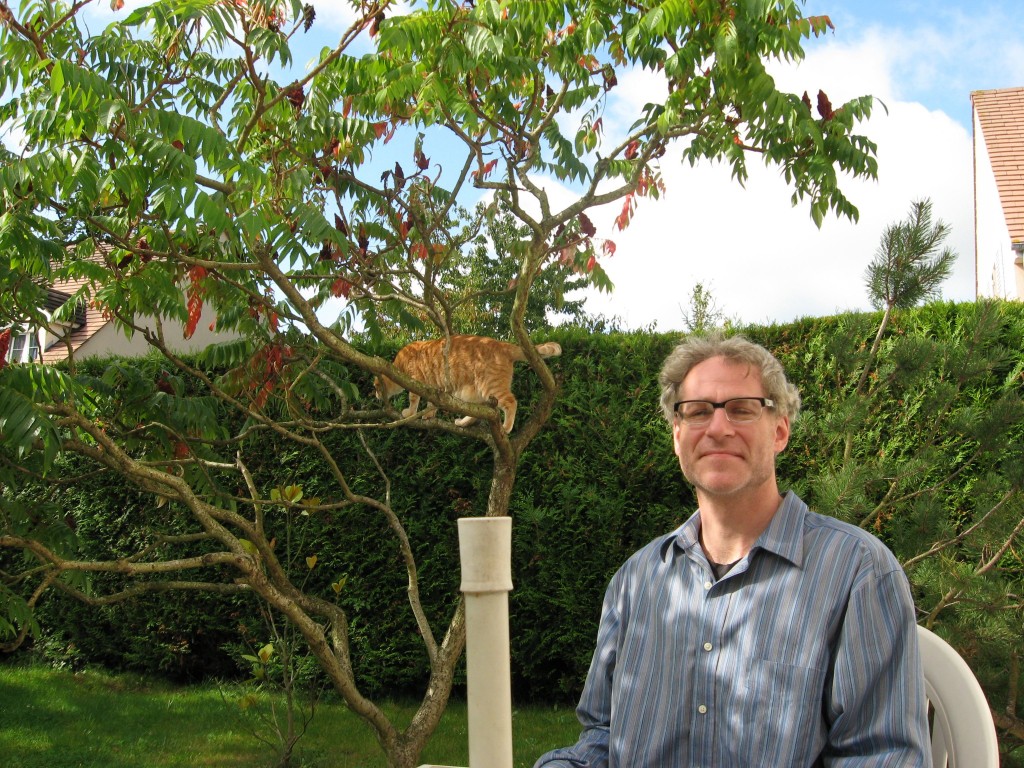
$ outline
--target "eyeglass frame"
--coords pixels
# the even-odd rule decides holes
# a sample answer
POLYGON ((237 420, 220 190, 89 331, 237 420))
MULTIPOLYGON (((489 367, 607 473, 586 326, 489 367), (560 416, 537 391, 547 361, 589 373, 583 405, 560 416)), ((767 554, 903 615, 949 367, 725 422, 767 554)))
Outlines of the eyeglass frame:
POLYGON ((714 411, 721 408, 724 412, 728 422, 735 424, 747 424, 754 423, 760 420, 764 408, 776 408, 775 402, 772 398, 752 396, 730 398, 722 402, 717 402, 701 399, 691 399, 678 401, 673 404, 673 414, 685 424, 689 424, 685 418, 679 411, 679 406, 689 403, 705 403, 712 406, 711 414, 706 422, 698 422, 695 426, 701 426, 711 422, 714 416, 714 411), (725 405, 738 400, 751 400, 759 402, 762 408, 757 417, 748 421, 733 421, 725 405))

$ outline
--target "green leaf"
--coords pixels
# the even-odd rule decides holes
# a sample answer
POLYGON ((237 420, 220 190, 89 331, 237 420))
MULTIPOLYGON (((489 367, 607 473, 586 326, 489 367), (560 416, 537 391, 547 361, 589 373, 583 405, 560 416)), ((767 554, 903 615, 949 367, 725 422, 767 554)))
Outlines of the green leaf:
POLYGON ((264 664, 268 663, 272 657, 275 649, 273 643, 268 643, 258 651, 259 660, 264 664))
POLYGON ((341 576, 335 581, 331 583, 331 587, 334 592, 338 595, 342 591, 347 583, 348 578, 347 574, 341 576))
POLYGON ((0 387, 0 443, 13 450, 14 454, 20 459, 37 450, 42 450, 44 465, 44 471, 48 470, 59 450, 60 444, 59 434, 55 426, 46 415, 38 411, 30 399, 21 393, 8 388, 0 387))
POLYGON ((50 86, 51 90, 54 94, 58 94, 64 89, 65 81, 62 64, 60 61, 55 61, 51 70, 50 77, 50 86))
POLYGON ((243 538, 244 539, 238 539, 244 551, 255 558, 259 558, 259 551, 255 544, 251 541, 243 538))

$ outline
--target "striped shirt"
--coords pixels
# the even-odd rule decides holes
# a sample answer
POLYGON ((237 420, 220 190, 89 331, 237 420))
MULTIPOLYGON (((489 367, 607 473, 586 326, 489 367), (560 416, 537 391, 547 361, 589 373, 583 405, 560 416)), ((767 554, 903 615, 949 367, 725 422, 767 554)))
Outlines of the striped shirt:
POLYGON ((718 582, 698 542, 700 511, 673 533, 660 537, 634 554, 613 577, 606 592, 595 652, 577 712, 584 729, 576 745, 546 753, 534 768, 684 768, 925 767, 931 765, 925 697, 909 583, 897 560, 883 544, 864 530, 812 512, 791 492, 750 552, 718 582))

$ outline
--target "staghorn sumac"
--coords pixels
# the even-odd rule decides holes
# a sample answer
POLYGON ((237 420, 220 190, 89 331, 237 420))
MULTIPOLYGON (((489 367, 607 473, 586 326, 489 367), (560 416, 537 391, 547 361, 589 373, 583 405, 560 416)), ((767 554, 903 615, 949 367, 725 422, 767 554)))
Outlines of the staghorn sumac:
POLYGON ((201 266, 193 266, 188 273, 190 282, 187 292, 187 308, 188 314, 187 321, 184 331, 184 339, 190 339, 195 331, 203 309, 203 301, 206 290, 203 282, 207 275, 207 270, 201 266))

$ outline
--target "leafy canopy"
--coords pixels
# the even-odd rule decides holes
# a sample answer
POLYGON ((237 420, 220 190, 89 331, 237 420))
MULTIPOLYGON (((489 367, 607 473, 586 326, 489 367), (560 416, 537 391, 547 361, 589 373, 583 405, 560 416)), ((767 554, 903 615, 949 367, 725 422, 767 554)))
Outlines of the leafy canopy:
POLYGON ((721 159, 740 183, 752 155, 779 169, 818 224, 828 212, 856 219, 856 209, 839 188, 842 176, 875 176, 875 145, 854 130, 874 105, 868 96, 839 105, 777 90, 766 64, 802 58, 801 41, 832 28, 827 16, 803 18, 796 0, 698 0, 628 3, 610 0, 421 2, 407 9, 387 0, 349 3, 351 21, 307 66, 294 60, 295 43, 318 28, 315 8, 293 0, 164 0, 139 7, 96 33, 83 19, 88 0, 23 0, 16 9, 0 0, 0 125, 22 141, 0 151, 0 281, 0 328, 56 328, 77 303, 89 303, 124 333, 143 336, 159 355, 137 366, 114 361, 99 374, 85 372, 73 355, 61 370, 18 364, 0 368, 1 547, 31 553, 34 569, 6 571, 1 596, 15 644, 31 627, 31 608, 53 585, 86 600, 117 600, 143 591, 181 588, 254 593, 293 622, 337 690, 375 729, 391 765, 413 765, 447 698, 464 637, 460 607, 437 633, 418 602, 418 560, 390 495, 388 469, 365 434, 407 426, 485 442, 494 461, 485 514, 506 514, 521 453, 550 416, 558 389, 556 379, 535 353, 527 356, 540 388, 530 414, 506 436, 495 409, 428 389, 372 353, 382 333, 436 335, 479 328, 524 345, 550 309, 565 308, 565 291, 580 284, 611 288, 600 263, 615 252, 613 233, 598 233, 587 213, 602 205, 620 205, 615 228, 628 226, 639 204, 662 193, 661 158, 677 142, 687 163, 721 159), (402 730, 360 692, 353 675, 342 590, 312 596, 300 588, 309 567, 282 560, 266 510, 282 504, 253 449, 270 432, 322 462, 333 482, 320 498, 302 497, 301 511, 340 515, 354 508, 381 517, 396 538, 409 605, 425 649, 430 678, 420 713, 402 730), (45 474, 62 451, 131 481, 162 512, 137 516, 139 553, 98 563, 75 557, 74 540, 54 507, 29 510, 10 499, 24 477, 45 474), (466 430, 445 419, 404 423, 389 404, 366 404, 368 375, 385 374, 447 410, 478 417, 485 426, 466 430), (661 95, 629 116, 624 127, 609 123, 623 75, 638 71, 658 82, 661 95), (354 489, 328 438, 354 431, 376 471, 374 487, 354 489), (174 344, 197 333, 204 311, 238 340, 209 349, 196 366, 176 355, 174 344), (74 579, 104 571, 131 583, 97 598, 74 579), (43 312, 45 289, 56 282, 75 294, 62 310, 43 312), (164 559, 168 540, 195 550, 164 559))

